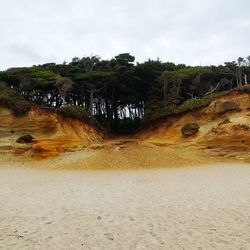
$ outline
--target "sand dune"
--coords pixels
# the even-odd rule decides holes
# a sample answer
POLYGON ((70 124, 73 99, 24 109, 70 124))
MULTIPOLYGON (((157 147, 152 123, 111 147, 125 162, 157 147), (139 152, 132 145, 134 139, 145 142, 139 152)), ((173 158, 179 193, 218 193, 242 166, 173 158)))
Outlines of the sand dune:
POLYGON ((201 167, 151 170, 99 171, 67 171, 27 169, 18 167, 2 166, 0 170, 0 249, 221 249, 250 249, 250 165, 218 165, 201 167))

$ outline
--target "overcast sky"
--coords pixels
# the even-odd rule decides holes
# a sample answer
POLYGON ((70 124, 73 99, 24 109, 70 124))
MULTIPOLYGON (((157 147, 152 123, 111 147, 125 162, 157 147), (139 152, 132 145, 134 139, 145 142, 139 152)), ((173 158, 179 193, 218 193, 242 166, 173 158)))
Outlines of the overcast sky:
POLYGON ((136 61, 159 58, 163 61, 172 61, 176 63, 184 63, 193 65, 217 64, 236 59, 240 56, 250 56, 250 0, 137 0, 0 0, 0 70, 15 66, 28 66, 50 62, 58 62, 69 61, 75 56, 81 57, 93 54, 99 55, 106 60, 120 53, 129 52, 136 57, 136 61))

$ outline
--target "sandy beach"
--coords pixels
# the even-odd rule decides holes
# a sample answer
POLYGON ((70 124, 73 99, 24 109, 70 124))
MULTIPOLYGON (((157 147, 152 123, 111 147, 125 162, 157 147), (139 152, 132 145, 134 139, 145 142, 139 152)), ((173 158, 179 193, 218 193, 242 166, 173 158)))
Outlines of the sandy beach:
POLYGON ((0 171, 0 249, 221 249, 250 249, 250 165, 214 165, 185 168, 173 168, 154 170, 67 171, 49 170, 42 170, 19 167, 1 166, 0 171))

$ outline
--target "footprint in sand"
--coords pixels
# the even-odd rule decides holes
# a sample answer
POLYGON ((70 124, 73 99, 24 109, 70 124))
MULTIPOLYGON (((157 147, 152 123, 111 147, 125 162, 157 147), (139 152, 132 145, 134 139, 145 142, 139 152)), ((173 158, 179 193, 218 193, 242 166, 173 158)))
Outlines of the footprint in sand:
POLYGON ((110 233, 106 233, 104 234, 107 239, 110 240, 114 240, 114 238, 112 234, 110 233))

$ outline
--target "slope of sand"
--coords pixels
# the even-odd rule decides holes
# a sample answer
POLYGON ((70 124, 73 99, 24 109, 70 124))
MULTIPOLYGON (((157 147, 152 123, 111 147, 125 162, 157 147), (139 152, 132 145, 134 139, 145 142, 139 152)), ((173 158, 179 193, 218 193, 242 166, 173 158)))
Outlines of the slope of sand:
POLYGON ((97 171, 73 171, 39 170, 13 166, 0 166, 0 249, 153 249, 250 249, 250 165, 224 165, 204 166, 192 168, 179 168, 152 170, 97 171))

